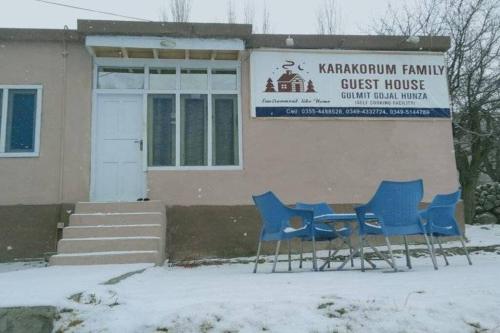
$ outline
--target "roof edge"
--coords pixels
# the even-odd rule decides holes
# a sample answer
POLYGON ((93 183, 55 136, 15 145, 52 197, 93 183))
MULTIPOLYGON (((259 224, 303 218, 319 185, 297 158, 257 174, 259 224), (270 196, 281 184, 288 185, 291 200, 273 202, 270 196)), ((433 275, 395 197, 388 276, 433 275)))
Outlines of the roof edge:
POLYGON ((245 41, 247 49, 269 48, 282 49, 322 49, 384 51, 418 51, 445 52, 451 47, 451 39, 447 36, 420 36, 416 37, 400 36, 365 35, 344 35, 282 34, 251 34, 252 26, 248 24, 202 23, 171 23, 149 22, 112 21, 98 20, 78 20, 78 29, 36 29, 14 28, 0 28, 0 40, 7 41, 55 41, 82 42, 87 35, 130 36, 151 36, 197 38, 237 38, 245 41), (286 40, 290 35, 294 40, 294 47, 286 46, 286 40))
POLYGON ((351 50, 393 51, 422 51, 445 52, 451 47, 451 40, 449 36, 417 36, 413 37, 403 36, 371 35, 305 35, 297 34, 293 35, 277 34, 253 34, 247 43, 247 48, 251 49, 260 48, 275 48, 298 49, 328 49, 351 50), (289 36, 294 39, 294 46, 290 47, 286 45, 286 40, 289 36))
POLYGON ((205 37, 216 38, 238 38, 246 40, 252 35, 252 25, 248 24, 205 23, 197 23, 157 22, 114 21, 108 20, 77 20, 77 31, 85 35, 117 35, 140 36, 184 37, 191 38, 196 37, 201 38, 205 37))
POLYGON ((68 42, 79 42, 83 41, 83 36, 75 30, 67 29, 41 29, 19 28, 0 28, 0 40, 7 41, 38 41, 42 42, 47 41, 60 41, 64 40, 68 42))

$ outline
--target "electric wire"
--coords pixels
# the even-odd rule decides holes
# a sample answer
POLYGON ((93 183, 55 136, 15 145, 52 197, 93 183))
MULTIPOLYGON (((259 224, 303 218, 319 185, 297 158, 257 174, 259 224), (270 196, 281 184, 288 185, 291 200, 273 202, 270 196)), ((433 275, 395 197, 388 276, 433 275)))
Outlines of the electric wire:
POLYGON ((47 4, 53 5, 70 8, 73 9, 81 10, 90 12, 103 14, 118 17, 136 20, 138 21, 149 22, 154 22, 154 21, 142 18, 135 17, 124 15, 119 14, 111 12, 97 10, 66 4, 52 1, 44 0, 34 0, 34 1, 47 4))

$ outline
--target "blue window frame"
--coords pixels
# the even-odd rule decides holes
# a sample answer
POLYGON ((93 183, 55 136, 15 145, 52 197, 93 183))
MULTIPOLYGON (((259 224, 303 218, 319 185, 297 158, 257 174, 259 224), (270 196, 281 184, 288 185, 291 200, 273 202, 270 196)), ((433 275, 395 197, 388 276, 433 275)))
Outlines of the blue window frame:
POLYGON ((38 156, 39 150, 40 116, 41 100, 41 87, 37 86, 0 86, 0 157, 27 157, 38 156))

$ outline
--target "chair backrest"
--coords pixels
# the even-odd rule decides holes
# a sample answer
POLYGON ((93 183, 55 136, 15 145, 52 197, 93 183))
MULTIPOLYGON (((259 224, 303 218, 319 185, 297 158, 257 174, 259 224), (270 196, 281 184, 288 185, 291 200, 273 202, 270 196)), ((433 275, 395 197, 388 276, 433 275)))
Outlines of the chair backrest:
POLYGON ((260 213, 261 217, 263 221, 263 233, 275 233, 281 231, 282 226, 289 226, 289 221, 290 215, 286 207, 277 197, 273 192, 270 191, 260 195, 254 196, 253 195, 253 199, 260 213))
POLYGON ((419 224, 419 215, 418 208, 423 196, 423 181, 420 179, 413 181, 382 181, 375 194, 368 204, 370 211, 374 213, 380 219, 380 223, 386 226, 396 226, 400 227, 419 224))
POLYGON ((312 210, 315 217, 317 216, 329 214, 334 214, 333 210, 328 204, 324 202, 313 204, 312 204, 297 202, 295 207, 299 209, 301 209, 312 210))
POLYGON ((447 194, 439 194, 435 196, 429 207, 435 207, 440 206, 440 209, 433 211, 432 216, 432 226, 451 227, 455 228, 457 232, 459 232, 458 225, 456 221, 455 216, 456 206, 460 198, 461 192, 460 190, 455 192, 447 194))
POLYGON ((456 206, 459 200, 461 195, 461 191, 459 190, 457 191, 452 193, 446 194, 437 194, 433 199, 430 205, 431 206, 446 206, 451 205, 456 206))

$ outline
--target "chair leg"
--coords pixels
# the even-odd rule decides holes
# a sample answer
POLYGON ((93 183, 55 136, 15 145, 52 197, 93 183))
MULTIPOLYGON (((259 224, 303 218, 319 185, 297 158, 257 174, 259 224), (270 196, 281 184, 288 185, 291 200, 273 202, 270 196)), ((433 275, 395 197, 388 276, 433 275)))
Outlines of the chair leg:
POLYGON ((405 247, 406 259, 407 268, 412 269, 411 260, 410 258, 408 245, 407 236, 403 236, 404 238, 405 247))
POLYGON ((317 265, 316 248, 316 243, 314 233, 313 234, 312 238, 313 256, 313 270, 316 271, 317 271, 317 265))
POLYGON ((448 267, 449 263, 447 259, 446 253, 445 253, 443 248, 439 237, 436 237, 440 251, 444 259, 446 265, 447 265, 448 267))
POLYGON ((256 273, 257 272, 257 268, 259 260, 260 252, 261 250, 262 240, 259 240, 259 242, 257 252, 255 264, 254 268, 253 273, 256 273))
POLYGON ((281 241, 278 241, 277 244, 275 254, 273 266, 272 271, 274 273, 276 269, 276 265, 278 260, 278 256, 280 247, 281 241))
MULTIPOLYGON (((392 267, 392 262, 375 247, 370 243, 367 241, 366 240, 366 245, 371 248, 376 255, 380 258, 385 261, 392 267)), ((365 257, 365 261, 366 261, 374 268, 376 268, 376 266, 370 261, 366 258, 365 257)))
POLYGON ((300 249, 300 261, 299 268, 302 269, 303 257, 303 240, 301 240, 300 249))
POLYGON ((393 270, 397 272, 397 269, 395 259, 393 255, 393 254, 390 242, 388 237, 386 235, 385 237, 386 245, 387 245, 390 256, 392 263, 393 270))
MULTIPOLYGON (((335 269, 337 270, 342 270, 343 268, 347 263, 351 259, 360 252, 358 247, 352 254, 350 254, 349 258, 345 259, 345 260, 340 266, 335 269)), ((323 270, 323 269, 326 265, 325 263, 320 269, 323 270)))
POLYGON ((423 234, 428 248, 430 253, 431 259, 435 270, 438 270, 438 268, 434 253, 434 250, 432 245, 429 241, 429 239, 426 233, 423 234))
POLYGON ((472 265, 472 262, 469 255, 467 248, 465 244, 465 242, 462 236, 460 236, 460 240, 464 249, 464 251, 466 255, 467 259, 469 263, 469 265, 472 265))
MULTIPOLYGON (((329 245, 328 258, 331 258, 332 254, 332 240, 329 240, 329 245)), ((327 267, 330 268, 331 266, 331 259, 329 259, 328 262, 327 267)))
POLYGON ((351 239, 352 238, 348 237, 348 242, 350 258, 351 267, 354 267, 353 253, 353 251, 351 239))
POLYGON ((365 270, 364 261, 364 236, 362 236, 360 240, 360 251, 361 267, 361 271, 364 272, 365 270))
POLYGON ((291 271, 292 270, 291 263, 291 247, 290 240, 288 240, 288 267, 288 271, 291 271))

